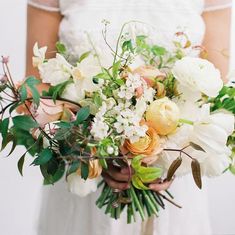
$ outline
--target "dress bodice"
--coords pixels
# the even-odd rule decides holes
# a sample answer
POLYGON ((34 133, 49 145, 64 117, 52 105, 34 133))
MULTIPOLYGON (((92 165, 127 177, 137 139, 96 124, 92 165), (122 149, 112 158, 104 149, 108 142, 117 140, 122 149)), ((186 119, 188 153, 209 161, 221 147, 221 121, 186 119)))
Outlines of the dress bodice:
POLYGON ((107 38, 110 45, 114 47, 117 38, 123 24, 130 21, 140 21, 128 24, 126 31, 133 35, 148 35, 154 43, 169 47, 172 42, 175 33, 179 31, 184 31, 189 37, 193 44, 198 44, 202 41, 204 33, 204 23, 201 17, 204 1, 200 0, 138 0, 118 0, 100 0, 98 4, 96 0, 60 0, 60 7, 61 11, 64 16, 60 28, 60 38, 68 47, 73 55, 78 55, 87 51, 95 47, 99 54, 107 59, 108 50, 102 35, 102 30, 105 25, 101 23, 104 19, 110 22, 107 32, 107 38))
POLYGON ((107 32, 107 41, 113 48, 121 28, 124 23, 131 21, 138 21, 144 23, 131 23, 126 27, 126 31, 131 33, 131 35, 147 35, 155 43, 170 48, 172 44, 172 41, 176 32, 182 31, 186 33, 193 44, 197 45, 201 43, 204 35, 205 27, 203 20, 201 16, 203 10, 215 10, 231 6, 231 0, 141 0, 77 0, 28 0, 29 4, 46 10, 59 11, 64 16, 60 26, 59 36, 61 41, 64 42, 69 50, 69 53, 76 57, 95 48, 97 54, 101 57, 101 61, 106 65, 105 60, 110 61, 110 51, 105 43, 102 34, 102 30, 105 26, 101 22, 105 20, 110 22, 107 32))

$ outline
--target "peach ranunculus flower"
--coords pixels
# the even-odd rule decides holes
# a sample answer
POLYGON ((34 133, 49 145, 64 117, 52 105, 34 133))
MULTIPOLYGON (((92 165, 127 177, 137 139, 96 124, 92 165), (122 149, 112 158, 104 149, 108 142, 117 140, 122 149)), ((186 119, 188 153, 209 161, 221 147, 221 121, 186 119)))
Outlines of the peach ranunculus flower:
POLYGON ((67 121, 71 120, 75 117, 74 113, 78 111, 79 107, 79 106, 76 105, 65 101, 56 101, 54 104, 54 101, 50 99, 41 99, 40 102, 39 107, 35 110, 34 115, 35 118, 39 124, 43 127, 48 123, 54 122, 60 120, 65 120, 67 121))
POLYGON ((137 68, 133 71, 133 74, 138 74, 142 77, 141 78, 145 80, 148 85, 148 86, 153 87, 155 85, 156 79, 161 80, 161 81, 165 79, 166 75, 166 74, 162 72, 158 69, 153 66, 149 65, 141 66, 137 68))
MULTIPOLYGON (((89 173, 88 177, 89 179, 93 179, 99 177, 101 175, 102 171, 102 166, 100 164, 98 159, 94 159, 96 160, 89 160, 89 173)), ((80 175, 81 175, 81 171, 80 167, 77 171, 77 174, 80 175)))
POLYGON ((145 137, 140 138, 139 141, 132 143, 128 140, 125 141, 123 147, 133 154, 134 155, 140 155, 140 154, 148 156, 154 154, 160 147, 160 138, 156 131, 150 126, 149 126, 145 137))

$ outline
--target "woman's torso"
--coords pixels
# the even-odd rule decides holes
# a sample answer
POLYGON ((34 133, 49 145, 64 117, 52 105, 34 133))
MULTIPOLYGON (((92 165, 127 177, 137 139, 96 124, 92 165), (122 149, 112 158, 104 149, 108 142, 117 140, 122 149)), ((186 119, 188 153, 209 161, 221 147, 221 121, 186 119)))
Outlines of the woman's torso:
POLYGON ((61 11, 64 17, 61 23, 60 32, 60 38, 68 47, 75 56, 83 53, 91 49, 94 45, 100 55, 104 55, 108 53, 108 48, 105 44, 102 34, 102 29, 104 29, 104 25, 101 21, 106 20, 110 22, 107 33, 107 40, 113 47, 123 24, 130 21, 139 21, 144 23, 133 23, 126 27, 132 34, 145 35, 149 35, 152 41, 166 47, 170 47, 175 33, 179 31, 184 31, 189 37, 193 44, 200 44, 203 38, 204 32, 204 23, 201 16, 203 10, 204 0, 137 0, 98 0, 60 0, 60 5, 61 11))

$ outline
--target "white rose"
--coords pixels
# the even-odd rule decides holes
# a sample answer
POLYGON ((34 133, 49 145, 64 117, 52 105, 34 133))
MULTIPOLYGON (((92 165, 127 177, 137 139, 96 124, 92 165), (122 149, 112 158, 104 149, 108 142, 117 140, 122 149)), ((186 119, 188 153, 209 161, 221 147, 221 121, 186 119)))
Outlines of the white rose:
POLYGON ((59 54, 56 54, 56 58, 49 59, 47 63, 43 63, 39 68, 40 75, 44 83, 49 83, 54 86, 55 86, 68 80, 72 75, 72 65, 71 65, 66 61, 64 57, 59 54))
POLYGON ((84 197, 91 193, 96 191, 97 189, 98 180, 97 178, 93 179, 89 179, 89 178, 86 180, 82 179, 81 176, 76 173, 72 173, 74 174, 70 174, 67 178, 68 185, 69 189, 70 192, 75 194, 81 197, 84 197))
POLYGON ((38 43, 36 42, 33 48, 33 53, 34 55, 32 59, 33 65, 33 67, 38 67, 43 64, 43 63, 45 60, 45 56, 47 49, 47 47, 38 48, 40 47, 38 47, 38 43))
POLYGON ((172 72, 175 77, 182 87, 186 90, 190 90, 193 92, 200 92, 210 97, 216 97, 223 86, 223 82, 222 82, 219 70, 215 68, 213 64, 207 60, 199 58, 191 57, 185 57, 176 62, 172 70, 172 72))

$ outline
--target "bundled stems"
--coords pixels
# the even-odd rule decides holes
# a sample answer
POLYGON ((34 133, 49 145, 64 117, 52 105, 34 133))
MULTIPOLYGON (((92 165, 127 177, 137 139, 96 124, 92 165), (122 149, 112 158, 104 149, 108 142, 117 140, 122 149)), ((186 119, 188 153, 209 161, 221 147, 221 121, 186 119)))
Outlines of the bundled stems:
MULTIPOLYGON (((151 190, 142 190, 136 189, 133 185, 128 189, 124 191, 116 193, 103 181, 98 185, 100 186, 104 184, 103 189, 100 196, 95 204, 100 208, 105 207, 105 214, 109 214, 112 218, 116 219, 120 218, 122 212, 126 207, 127 215, 127 223, 131 223, 132 221, 136 221, 136 217, 135 212, 138 212, 143 222, 147 217, 151 217, 153 215, 158 216, 159 208, 160 207, 164 209, 165 207, 163 200, 167 201, 179 208, 182 208, 166 196, 159 192, 155 192, 151 190), (121 200, 125 198, 127 200, 121 200)), ((169 195, 172 195, 168 192, 165 192, 169 195)))

